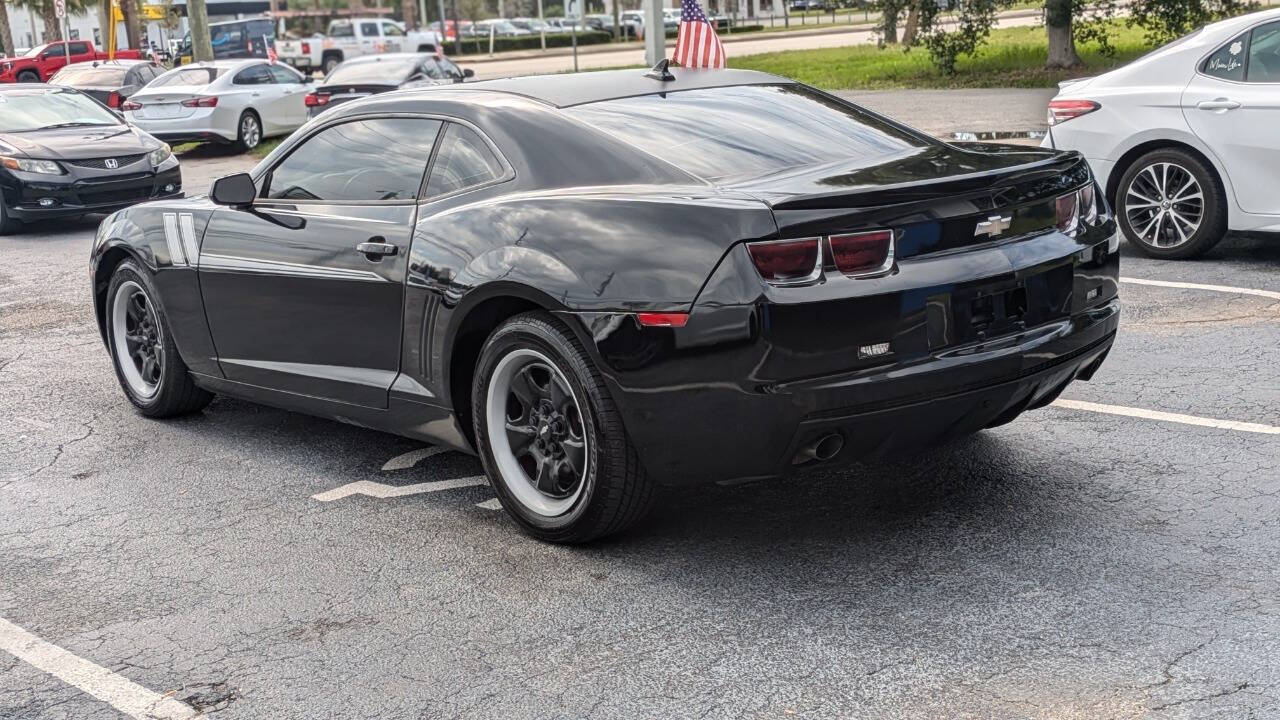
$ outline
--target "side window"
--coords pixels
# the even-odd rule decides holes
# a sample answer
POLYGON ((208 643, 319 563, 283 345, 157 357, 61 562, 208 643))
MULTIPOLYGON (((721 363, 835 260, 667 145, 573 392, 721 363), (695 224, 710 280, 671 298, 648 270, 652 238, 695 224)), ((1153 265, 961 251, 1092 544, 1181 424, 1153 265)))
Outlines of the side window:
POLYGON ((354 26, 349 23, 336 23, 330 26, 329 33, 330 37, 354 37, 354 26))
POLYGON ((239 72, 233 79, 233 84, 238 85, 250 85, 271 84, 273 81, 270 73, 265 65, 254 65, 239 72))
POLYGON ((421 66, 422 72, 428 77, 434 79, 444 79, 446 76, 436 59, 431 58, 424 61, 421 66))
POLYGON ((366 22, 360 24, 360 32, 363 37, 379 37, 379 25, 375 22, 366 22))
POLYGON ((383 118, 353 121, 330 127, 307 139, 272 170, 266 196, 270 199, 299 200, 323 200, 337 203, 346 202, 409 200, 417 197, 436 137, 442 125, 441 121, 416 118, 383 118))
POLYGON ((1258 27, 1252 30, 1249 48, 1249 56, 1246 81, 1250 82, 1267 83, 1280 83, 1280 22, 1272 22, 1258 27))
POLYGON ((457 123, 449 123, 431 173, 425 195, 429 198, 454 192, 498 179, 504 174, 502 164, 481 137, 471 129, 457 123))
POLYGON ((389 37, 403 37, 404 33, 399 26, 392 23, 385 23, 382 27, 384 36, 389 37))
POLYGON ((88 45, 83 42, 74 42, 70 44, 70 53, 73 55, 88 54, 88 45))
POLYGON ((445 58, 440 58, 438 62, 440 66, 445 73, 446 77, 459 78, 463 78, 465 73, 455 64, 451 61, 445 58))
POLYGON ((144 84, 142 77, 142 72, 139 68, 126 72, 121 81, 121 86, 127 86, 140 85, 144 84))
POLYGON ((300 84, 304 81, 298 74, 280 65, 269 65, 268 69, 275 83, 280 84, 300 84))
POLYGON ((1210 55, 1204 62, 1201 69, 1205 74, 1226 80, 1237 81, 1243 81, 1245 74, 1245 61, 1248 56, 1248 47, 1249 34, 1245 33, 1233 39, 1210 55))

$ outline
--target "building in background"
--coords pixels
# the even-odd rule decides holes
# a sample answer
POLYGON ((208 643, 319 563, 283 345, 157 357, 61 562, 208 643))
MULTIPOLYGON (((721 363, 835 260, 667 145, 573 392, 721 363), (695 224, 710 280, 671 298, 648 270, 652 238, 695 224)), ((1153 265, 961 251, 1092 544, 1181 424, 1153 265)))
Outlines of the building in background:
MULTIPOLYGON (((0 54, 19 54, 25 50, 53 39, 45 37, 44 22, 37 10, 0 0, 5 3, 13 39, 17 52, 0 54)), ((180 40, 188 31, 185 0, 174 0, 170 6, 181 15, 174 23, 144 17, 142 21, 144 42, 160 47, 166 47, 170 39, 180 40)), ((209 0, 207 4, 210 22, 215 22, 263 15, 270 9, 268 0, 252 1, 233 0, 227 1, 209 0)), ((103 23, 105 13, 95 6, 84 13, 72 14, 70 18, 70 39, 88 39, 98 46, 104 46, 108 32, 103 23)), ((117 47, 125 47, 127 34, 124 23, 120 21, 117 25, 117 47)), ((157 14, 163 17, 162 4, 156 3, 157 14)))

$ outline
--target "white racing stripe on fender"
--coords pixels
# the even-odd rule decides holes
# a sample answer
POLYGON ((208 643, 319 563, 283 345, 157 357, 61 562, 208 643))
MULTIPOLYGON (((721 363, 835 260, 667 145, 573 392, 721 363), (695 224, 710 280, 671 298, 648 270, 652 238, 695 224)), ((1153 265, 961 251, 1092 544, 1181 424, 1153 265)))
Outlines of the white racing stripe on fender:
POLYGON ((181 266, 186 264, 186 259, 181 244, 179 233, 177 217, 176 213, 164 213, 162 217, 165 239, 170 255, 170 262, 173 267, 181 266))
POLYGON ((1058 407, 1089 412, 1094 412, 1198 426, 1246 432, 1275 435, 1280 435, 1280 427, 1262 424, 1217 419, 1145 409, 1072 400, 1059 399, 1051 404, 1058 407))
POLYGON ((182 243, 187 261, 190 266, 195 267, 198 265, 199 257, 199 250, 194 227, 194 218, 192 213, 183 213, 178 216, 178 222, 182 243))
POLYGON ((0 617, 0 648, 21 660, 98 699, 130 717, 149 720, 167 720, 195 718, 198 714, 195 710, 173 698, 149 690, 92 662, 79 657, 62 648, 47 642, 0 617))
POLYGON ((1125 277, 1121 277, 1120 281, 1124 283, 1161 287, 1201 290, 1247 295, 1252 295, 1280 301, 1280 292, 1274 291, 1218 285, 1144 279, 1125 277))

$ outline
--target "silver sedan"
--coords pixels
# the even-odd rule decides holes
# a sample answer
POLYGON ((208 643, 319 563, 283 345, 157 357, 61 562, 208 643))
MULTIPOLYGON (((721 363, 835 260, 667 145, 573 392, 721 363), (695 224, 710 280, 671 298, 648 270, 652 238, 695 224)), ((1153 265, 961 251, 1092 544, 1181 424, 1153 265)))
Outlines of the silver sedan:
POLYGON ((186 65, 170 71, 155 79, 121 106, 127 120, 133 125, 167 142, 214 142, 235 144, 241 151, 255 148, 266 137, 288 134, 306 122, 308 114, 304 99, 309 79, 289 67, 260 60, 224 60, 186 65))

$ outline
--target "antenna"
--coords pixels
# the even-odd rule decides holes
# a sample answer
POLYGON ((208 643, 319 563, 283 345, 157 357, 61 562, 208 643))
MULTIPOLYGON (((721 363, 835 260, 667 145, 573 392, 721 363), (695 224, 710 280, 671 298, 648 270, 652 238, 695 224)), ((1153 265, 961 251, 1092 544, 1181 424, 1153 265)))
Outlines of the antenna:
POLYGON ((663 58, 656 63, 652 69, 645 74, 645 77, 664 82, 675 81, 676 77, 669 71, 669 59, 663 58))

